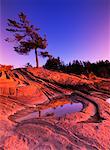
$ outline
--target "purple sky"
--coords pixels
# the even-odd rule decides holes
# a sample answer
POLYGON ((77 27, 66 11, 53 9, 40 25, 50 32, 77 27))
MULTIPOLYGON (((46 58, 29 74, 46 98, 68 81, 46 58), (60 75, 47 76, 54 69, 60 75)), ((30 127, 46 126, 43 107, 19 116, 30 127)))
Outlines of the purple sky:
MULTIPOLYGON (((88 60, 94 62, 100 60, 106 60, 106 59, 110 60, 110 0, 1 0, 0 3, 1 9, 0 15, 1 19, 0 24, 0 64, 10 64, 16 67, 23 67, 28 61, 35 67, 35 60, 34 51, 32 50, 28 56, 22 56, 17 53, 13 50, 14 43, 8 43, 4 41, 5 37, 12 35, 6 32, 7 22, 7 18, 14 19, 18 18, 17 14, 22 11, 27 14, 28 18, 32 24, 41 28, 40 34, 42 35, 46 32, 48 43, 47 49, 54 57, 60 56, 61 59, 66 63, 75 59, 84 60, 88 60)), ((39 58, 40 64, 41 65, 45 63, 46 59, 39 58)))

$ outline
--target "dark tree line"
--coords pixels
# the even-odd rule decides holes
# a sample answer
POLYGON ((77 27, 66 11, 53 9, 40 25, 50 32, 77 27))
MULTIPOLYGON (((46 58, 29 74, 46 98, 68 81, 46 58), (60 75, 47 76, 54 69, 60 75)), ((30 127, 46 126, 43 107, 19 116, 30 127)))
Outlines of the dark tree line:
POLYGON ((53 70, 57 71, 61 71, 67 73, 74 73, 78 75, 84 74, 85 75, 90 75, 88 74, 92 73, 97 76, 102 77, 104 77, 109 78, 110 76, 110 62, 108 60, 104 61, 102 60, 95 63, 92 63, 88 61, 81 61, 75 60, 71 63, 70 61, 69 64, 63 64, 65 63, 61 61, 59 57, 57 58, 52 57, 50 58, 49 58, 44 66, 44 68, 53 70))

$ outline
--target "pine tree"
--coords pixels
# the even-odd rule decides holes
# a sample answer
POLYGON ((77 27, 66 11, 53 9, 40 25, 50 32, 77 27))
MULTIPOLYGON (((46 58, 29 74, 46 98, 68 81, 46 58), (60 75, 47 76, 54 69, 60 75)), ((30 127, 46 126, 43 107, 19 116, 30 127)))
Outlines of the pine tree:
MULTIPOLYGON (((24 54, 28 54, 31 50, 34 50, 35 51, 36 61, 36 67, 38 67, 39 66, 38 61, 38 50, 39 48, 43 50, 44 49, 47 47, 47 43, 46 36, 45 36, 42 38, 39 33, 39 31, 40 29, 35 27, 34 25, 31 25, 27 18, 27 17, 22 11, 19 15, 18 13, 19 21, 19 22, 15 20, 8 19, 8 28, 6 30, 13 33, 14 40, 13 38, 12 42, 13 41, 17 42, 17 46, 15 47, 14 48, 15 51, 22 55, 24 54)), ((10 39, 12 38, 7 38, 6 41, 10 42, 11 41, 10 39)), ((42 56, 43 52, 42 53, 40 52, 42 56)))

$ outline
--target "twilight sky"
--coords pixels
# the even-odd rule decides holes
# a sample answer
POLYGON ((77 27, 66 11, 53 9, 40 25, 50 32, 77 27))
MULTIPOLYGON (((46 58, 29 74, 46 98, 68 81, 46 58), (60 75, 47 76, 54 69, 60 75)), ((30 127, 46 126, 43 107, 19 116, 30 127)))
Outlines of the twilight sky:
MULTIPOLYGON (((106 59, 110 60, 110 0, 0 0, 0 11, 1 9, 0 16, 0 64, 7 64, 13 65, 16 67, 22 67, 28 62, 35 66, 35 60, 34 51, 32 50, 29 55, 20 55, 13 50, 14 43, 8 43, 4 41, 5 38, 12 35, 11 33, 7 33, 5 30, 7 26, 7 18, 14 19, 18 18, 17 14, 22 11, 27 15, 32 24, 41 28, 40 32, 42 36, 44 33, 47 35, 48 45, 47 49, 54 57, 60 56, 61 59, 66 63, 75 59, 84 60, 88 60, 94 62, 100 60, 106 60, 106 59)), ((39 58, 41 65, 45 63, 46 59, 39 58)))

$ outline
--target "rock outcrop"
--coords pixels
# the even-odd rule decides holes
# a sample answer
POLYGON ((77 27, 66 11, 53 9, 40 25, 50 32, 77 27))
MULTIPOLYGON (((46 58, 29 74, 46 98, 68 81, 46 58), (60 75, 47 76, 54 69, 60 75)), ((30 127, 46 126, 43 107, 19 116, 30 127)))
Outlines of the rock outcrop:
POLYGON ((110 79, 100 78, 96 77, 91 77, 71 75, 47 70, 42 68, 19 68, 21 69, 16 69, 5 71, 0 72, 0 149, 7 150, 62 150, 110 150, 110 104, 105 100, 110 98, 110 79), (36 112, 42 109, 58 106, 63 104, 68 101, 74 103, 75 101, 83 103, 83 109, 79 112, 68 114, 59 118, 51 115, 38 117, 34 116, 30 118, 28 117, 31 113, 36 112))

